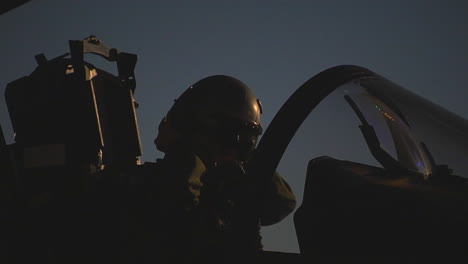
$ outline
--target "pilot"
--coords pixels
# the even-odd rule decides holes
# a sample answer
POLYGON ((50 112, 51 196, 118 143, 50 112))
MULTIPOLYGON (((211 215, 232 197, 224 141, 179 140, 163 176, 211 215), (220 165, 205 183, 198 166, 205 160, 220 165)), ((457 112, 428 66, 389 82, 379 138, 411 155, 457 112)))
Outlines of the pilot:
POLYGON ((160 124, 155 142, 157 149, 165 153, 165 157, 152 165, 142 167, 153 171, 152 186, 157 186, 153 198, 157 203, 158 212, 157 217, 149 218, 155 220, 153 232, 160 248, 158 252, 160 261, 177 262, 190 262, 214 259, 242 252, 253 253, 261 251, 260 225, 270 225, 278 222, 294 210, 296 203, 295 197, 289 185, 276 173, 267 186, 254 186, 254 180, 246 177, 245 168, 262 132, 260 117, 262 109, 259 101, 245 84, 230 76, 216 75, 202 79, 190 87, 177 99, 160 124), (261 203, 253 202, 258 187, 266 191, 261 203), (161 259, 163 255, 168 259, 161 259))

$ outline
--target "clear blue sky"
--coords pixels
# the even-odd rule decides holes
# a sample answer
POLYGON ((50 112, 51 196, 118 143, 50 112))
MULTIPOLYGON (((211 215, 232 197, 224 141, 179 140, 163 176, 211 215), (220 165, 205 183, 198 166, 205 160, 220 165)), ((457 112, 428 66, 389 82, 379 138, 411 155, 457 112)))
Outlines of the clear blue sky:
MULTIPOLYGON (((44 52, 49 59, 68 52, 68 39, 81 39, 93 34, 110 46, 140 55, 136 70, 137 86, 136 97, 141 107, 137 110, 144 150, 143 161, 153 160, 161 155, 152 144, 157 125, 176 97, 191 84, 208 75, 221 74, 231 75, 245 82, 263 102, 264 111, 263 122, 265 127, 289 95, 306 80, 324 69, 341 64, 353 64, 363 66, 376 72, 412 91, 466 118, 468 114, 466 100, 468 93, 468 2, 461 0, 432 1, 428 0, 401 0, 383 1, 373 0, 337 1, 333 0, 321 1, 252 1, 204 1, 148 1, 34 0, 0 17, 1 42, 0 89, 3 93, 7 83, 30 73, 35 67, 34 55, 44 52)), ((285 251, 299 251, 290 218, 283 223, 264 230, 266 248, 285 251)), ((10 143, 13 134, 3 96, 0 100, 0 122, 10 143)), ((291 175, 287 168, 279 172, 289 181, 301 199, 304 175, 291 175)), ((329 141, 324 138, 321 148, 326 147, 329 141)))

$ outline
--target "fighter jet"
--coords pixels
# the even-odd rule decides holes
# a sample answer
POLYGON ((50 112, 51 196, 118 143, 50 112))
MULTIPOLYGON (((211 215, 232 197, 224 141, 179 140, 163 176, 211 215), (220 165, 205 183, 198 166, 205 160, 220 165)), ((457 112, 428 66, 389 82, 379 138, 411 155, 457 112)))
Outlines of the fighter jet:
MULTIPOLYGON (((363 67, 352 65, 343 65, 324 70, 307 81, 290 96, 268 126, 247 169, 247 173, 261 186, 290 156, 306 169, 302 204, 295 213, 294 220, 301 253, 291 253, 264 251, 256 261, 262 263, 348 263, 358 261, 365 263, 389 263, 430 260, 440 257, 446 260, 452 257, 465 258, 468 244, 468 190, 467 186, 468 166, 468 121, 363 67), (350 154, 331 158, 324 153, 314 157, 318 143, 350 154), (333 142, 321 142, 320 132, 336 135, 333 142), (326 116, 326 124, 319 124, 317 116, 326 116)), ((76 237, 75 242, 64 246, 59 243, 61 236, 47 237, 47 229, 58 227, 69 233, 70 227, 64 222, 77 223, 90 220, 74 216, 90 212, 89 201, 81 203, 80 196, 75 196, 74 207, 64 206, 64 211, 43 210, 57 193, 71 195, 62 191, 64 186, 72 187, 72 194, 79 194, 85 186, 92 186, 92 179, 101 166, 107 163, 117 163, 123 166, 136 166, 141 153, 133 94, 135 87, 134 71, 136 56, 108 48, 93 36, 82 41, 70 41, 71 53, 48 61, 43 55, 35 56, 39 66, 30 76, 21 78, 9 84, 6 95, 10 114, 16 135, 14 144, 8 146, 0 133, 1 174, 16 177, 2 177, 3 201, 7 202, 5 224, 15 226, 5 237, 14 240, 0 241, 16 252, 26 250, 32 256, 39 256, 53 264, 54 244, 69 253, 85 240, 100 249, 99 242, 86 240, 86 235, 93 232, 77 225, 73 232, 64 235, 76 237), (113 76, 83 61, 83 55, 87 52, 97 54, 118 64, 120 76, 113 76), (57 117, 74 112, 56 113, 56 108, 83 111, 87 118, 67 118, 73 122, 56 123, 57 117), (65 178, 62 171, 75 171, 65 178), (90 93, 83 93, 83 84, 90 93), (48 100, 38 100, 46 95, 48 100), (53 114, 55 119, 46 118, 53 114)))

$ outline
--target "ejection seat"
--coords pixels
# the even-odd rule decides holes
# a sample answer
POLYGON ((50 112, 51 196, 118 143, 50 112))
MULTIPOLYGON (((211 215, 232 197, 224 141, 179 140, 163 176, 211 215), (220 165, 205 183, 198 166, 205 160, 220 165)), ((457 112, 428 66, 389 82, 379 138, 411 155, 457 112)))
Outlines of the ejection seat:
POLYGON ((468 253, 468 217, 467 190, 466 186, 457 188, 458 192, 454 192, 453 188, 460 184, 447 182, 436 186, 411 175, 399 175, 384 169, 363 164, 326 157, 319 157, 309 161, 302 205, 295 212, 294 220, 301 253, 307 262, 322 260, 317 263, 355 263, 351 260, 379 263, 399 263, 403 260, 430 260, 436 257, 442 257, 446 260, 452 258, 465 258, 468 253), (446 191, 445 186, 450 186, 451 191, 446 191))

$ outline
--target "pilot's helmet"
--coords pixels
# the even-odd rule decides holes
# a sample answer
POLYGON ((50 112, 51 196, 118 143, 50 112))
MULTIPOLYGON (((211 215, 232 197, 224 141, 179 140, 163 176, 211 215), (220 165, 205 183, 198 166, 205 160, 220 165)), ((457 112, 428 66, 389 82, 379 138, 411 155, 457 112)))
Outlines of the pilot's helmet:
POLYGON ((173 143, 182 143, 190 145, 196 153, 206 157, 226 154, 219 151, 235 151, 238 160, 245 160, 255 147, 258 137, 263 132, 260 123, 260 116, 262 111, 260 102, 246 85, 233 77, 222 75, 215 75, 200 80, 186 90, 176 101, 161 122, 159 128, 159 133, 155 141, 156 146, 160 151, 167 152, 173 143))

